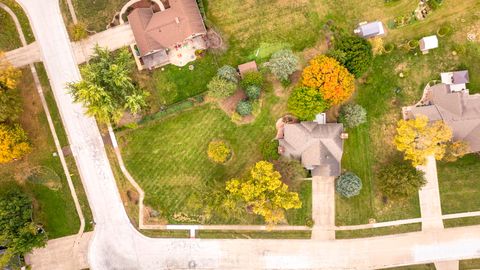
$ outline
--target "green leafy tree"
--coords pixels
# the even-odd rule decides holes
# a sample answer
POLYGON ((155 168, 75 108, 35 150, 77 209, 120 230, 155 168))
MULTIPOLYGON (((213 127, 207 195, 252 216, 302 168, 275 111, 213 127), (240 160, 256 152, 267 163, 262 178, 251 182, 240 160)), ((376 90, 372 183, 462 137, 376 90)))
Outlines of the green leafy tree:
POLYGON ((357 104, 353 104, 351 103, 342 107, 340 114, 340 122, 344 124, 344 126, 348 128, 352 128, 364 123, 367 121, 367 113, 365 109, 361 106, 357 104))
POLYGON ((238 74, 237 70, 233 67, 228 65, 225 65, 223 66, 217 70, 217 76, 228 81, 232 82, 236 84, 238 83, 238 74))
POLYGON ((208 83, 207 87, 208 91, 208 95, 214 98, 225 98, 234 94, 237 88, 236 84, 232 82, 222 78, 218 76, 216 76, 208 83))
POLYGON ((251 115, 253 110, 253 106, 251 102, 247 100, 241 100, 237 105, 236 110, 239 115, 244 116, 251 115))
POLYGON ((0 194, 0 243, 7 248, 6 253, 0 257, 0 267, 5 266, 10 260, 12 256, 30 252, 33 248, 45 246, 47 238, 45 234, 35 224, 32 220, 32 202, 26 195, 16 190, 12 190, 0 194))
POLYGON ((361 180, 358 176, 351 172, 347 172, 343 174, 336 180, 336 191, 346 198, 349 198, 354 196, 359 195, 362 188, 362 184, 361 180))
POLYGON ((321 93, 317 90, 313 88, 305 87, 296 87, 292 92, 288 100, 288 111, 294 115, 301 120, 311 120, 315 119, 315 116, 329 108, 329 102, 324 100, 321 93))
POLYGON ((127 110, 134 114, 139 113, 141 109, 146 107, 146 98, 148 93, 138 88, 131 76, 133 71, 133 61, 128 50, 123 49, 116 53, 110 53, 107 49, 96 46, 93 59, 86 65, 80 69, 83 78, 81 81, 69 84, 69 88, 74 98, 75 102, 82 102, 87 109, 88 114, 95 117, 100 121, 105 123, 118 122, 122 116, 125 110, 127 110))
POLYGON ((252 100, 258 99, 260 97, 261 93, 261 87, 256 85, 249 85, 245 90, 245 92, 248 98, 252 100))
POLYGON ((4 122, 7 121, 11 122, 17 119, 22 111, 22 103, 17 89, 1 90, 0 88, 0 122, 4 122))
POLYGON ((373 61, 373 54, 371 44, 365 39, 355 35, 340 35, 335 38, 334 44, 334 48, 335 52, 330 54, 331 57, 333 57, 343 65, 357 78, 364 74, 371 66, 373 61))
POLYGON ((394 163, 386 165, 381 168, 378 174, 378 186, 384 195, 390 198, 394 199, 398 199, 407 198, 413 195, 416 195, 419 189, 427 183, 424 177, 424 173, 409 165, 403 162, 401 163, 394 163))
POLYGON ((233 179, 227 182, 226 186, 226 190, 230 197, 230 201, 240 202, 241 206, 245 206, 250 209, 254 213, 263 216, 267 224, 273 225, 285 220, 285 210, 301 208, 302 204, 297 193, 289 191, 288 186, 282 183, 280 173, 274 170, 273 164, 265 161, 260 161, 252 168, 249 175, 244 179, 233 179), (231 200, 235 197, 237 200, 231 200))
POLYGON ((294 73, 297 69, 297 66, 299 61, 297 56, 290 50, 281 50, 274 53, 271 57, 269 62, 267 66, 276 78, 283 81, 287 81, 290 75, 294 73))

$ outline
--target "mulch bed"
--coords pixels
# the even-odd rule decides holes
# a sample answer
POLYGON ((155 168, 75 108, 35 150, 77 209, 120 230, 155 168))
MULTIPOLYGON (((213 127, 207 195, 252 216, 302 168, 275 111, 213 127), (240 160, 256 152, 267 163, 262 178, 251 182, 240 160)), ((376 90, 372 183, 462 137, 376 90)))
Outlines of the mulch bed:
POLYGON ((235 93, 235 94, 219 102, 219 104, 220 108, 224 111, 230 116, 235 112, 237 104, 242 100, 246 98, 247 97, 244 91, 240 89, 238 89, 235 93))

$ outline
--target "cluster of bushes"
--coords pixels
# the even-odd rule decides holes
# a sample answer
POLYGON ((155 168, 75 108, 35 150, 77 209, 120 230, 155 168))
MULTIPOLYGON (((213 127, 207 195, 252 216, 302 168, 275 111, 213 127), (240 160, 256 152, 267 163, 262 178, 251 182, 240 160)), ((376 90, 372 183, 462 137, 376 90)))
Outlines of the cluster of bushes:
POLYGON ((264 81, 263 75, 259 72, 249 72, 243 75, 242 81, 240 82, 241 86, 244 90, 247 97, 246 99, 241 101, 237 104, 236 111, 240 116, 244 116, 251 115, 253 111, 254 107, 254 103, 260 98, 264 81))

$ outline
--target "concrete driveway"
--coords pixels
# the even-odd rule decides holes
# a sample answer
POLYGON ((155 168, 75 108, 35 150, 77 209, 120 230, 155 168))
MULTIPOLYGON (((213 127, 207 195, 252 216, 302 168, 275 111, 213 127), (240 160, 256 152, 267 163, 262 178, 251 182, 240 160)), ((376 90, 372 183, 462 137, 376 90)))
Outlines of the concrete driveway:
POLYGON ((260 269, 365 269, 439 261, 446 261, 464 258, 480 257, 480 226, 442 230, 438 232, 419 232, 407 234, 365 239, 327 241, 319 240, 216 240, 194 239, 154 239, 146 237, 137 232, 130 223, 123 206, 116 185, 95 120, 84 115, 84 110, 79 104, 75 104, 65 88, 66 84, 81 79, 72 48, 61 15, 57 0, 17 0, 25 9, 30 20, 51 84, 59 109, 88 198, 96 224, 89 252, 89 262, 91 269, 260 269))

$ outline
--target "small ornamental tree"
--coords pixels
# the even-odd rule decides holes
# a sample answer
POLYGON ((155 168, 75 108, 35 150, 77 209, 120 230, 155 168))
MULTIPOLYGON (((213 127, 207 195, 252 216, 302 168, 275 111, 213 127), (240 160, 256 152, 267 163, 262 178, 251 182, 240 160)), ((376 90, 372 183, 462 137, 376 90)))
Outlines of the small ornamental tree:
POLYGON ((242 100, 237 104, 236 111, 239 115, 244 116, 251 115, 253 110, 253 106, 251 102, 246 100, 242 100))
POLYGON ((424 173, 409 165, 410 164, 401 163, 399 164, 390 164, 382 167, 378 174, 378 185, 383 194, 388 197, 392 199, 398 199, 407 198, 413 195, 417 194, 418 190, 426 184, 426 181, 424 177, 424 173))
POLYGON ((72 40, 75 41, 79 41, 88 37, 87 27, 84 23, 80 22, 76 23, 78 24, 72 24, 74 23, 69 24, 68 29, 68 31, 72 40))
POLYGON ((18 69, 12 66, 11 63, 6 60, 4 53, 0 50, 0 91, 3 90, 3 91, 10 90, 16 88, 17 84, 17 80, 19 79, 21 75, 21 71, 18 69))
POLYGON ((397 133, 394 140, 397 150, 404 152, 404 158, 411 161, 413 166, 425 165, 427 156, 433 155, 437 160, 441 160, 445 154, 447 143, 452 139, 452 130, 442 121, 437 121, 430 123, 428 118, 425 116, 418 116, 417 118, 409 120, 400 120, 397 124, 397 133))
POLYGON ((366 122, 367 118, 366 119, 367 114, 365 109, 361 106, 357 104, 353 104, 351 103, 342 107, 340 114, 340 122, 343 123, 346 128, 352 128, 357 126, 366 122))
POLYGON ((231 156, 232 152, 230 148, 226 145, 226 143, 222 141, 213 141, 209 143, 207 153, 209 158, 213 161, 217 163, 222 164, 226 162, 231 156))
POLYGON ((30 145, 28 141, 27 135, 23 129, 18 125, 11 126, 4 124, 0 124, 0 163, 6 163, 21 157, 30 152, 30 145))
MULTIPOLYGON (((334 42, 334 50, 340 52, 345 53, 340 57, 335 59, 347 68, 349 72, 353 74, 357 78, 364 74, 371 66, 373 61, 373 57, 372 48, 371 44, 365 39, 355 35, 341 35, 337 36, 334 42)), ((332 55, 339 55, 338 53, 332 55)))
POLYGON ((454 142, 451 141, 447 142, 446 147, 445 154, 442 160, 448 162, 453 162, 464 156, 465 154, 469 153, 470 149, 468 143, 464 141, 456 141, 454 142))
POLYGON ((259 99, 259 98, 261 94, 261 87, 256 85, 249 85, 245 90, 245 92, 248 98, 252 100, 259 99))
POLYGON ((323 55, 319 55, 310 61, 308 66, 302 71, 302 85, 311 88, 317 89, 322 95, 324 99, 335 105, 340 104, 350 98, 355 89, 354 80, 354 76, 344 67, 340 65, 338 61, 330 57, 323 55))
POLYGON ((261 87, 262 86, 264 82, 264 78, 263 76, 260 72, 256 71, 249 71, 251 72, 246 72, 243 76, 241 83, 242 88, 246 89, 249 86, 255 85, 261 87))
POLYGON ((29 252, 34 248, 45 246, 47 238, 45 234, 35 224, 31 219, 33 214, 32 205, 32 201, 24 194, 19 191, 11 190, 0 194, 0 233, 1 245, 7 248, 5 253, 0 258, 0 268, 5 267, 14 255, 21 255, 29 252))
POLYGON ((214 98, 225 98, 235 93, 237 87, 235 83, 232 82, 222 78, 218 76, 216 76, 208 83, 207 87, 208 91, 208 95, 214 98))
POLYGON ((297 69, 297 66, 299 61, 297 56, 290 50, 281 50, 274 53, 271 57, 269 62, 267 66, 276 78, 283 81, 287 81, 290 75, 294 73, 297 69))
POLYGON ((267 224, 273 225, 285 220, 285 210, 301 208, 302 204, 299 197, 298 193, 289 191, 288 186, 282 183, 280 173, 274 170, 273 164, 265 161, 261 161, 256 163, 254 167, 250 170, 250 174, 244 179, 235 178, 227 182, 226 189, 230 201, 236 201, 239 207, 248 208, 254 213, 263 216, 267 224))
POLYGON ((343 196, 347 198, 349 198, 355 196, 359 194, 362 188, 362 184, 361 180, 358 176, 351 172, 347 172, 343 174, 336 180, 336 191, 343 196))
POLYGON ((291 159, 282 157, 280 159, 273 161, 274 166, 276 170, 280 173, 282 177, 282 181, 286 184, 290 186, 294 185, 298 185, 300 180, 307 177, 307 171, 299 161, 295 159, 291 159))
POLYGON ((307 120, 307 121, 315 119, 315 116, 329 108, 329 103, 323 99, 321 93, 315 89, 307 87, 296 87, 292 92, 288 100, 288 111, 294 115, 301 120, 307 120))
POLYGON ((236 84, 238 83, 238 74, 237 70, 233 67, 229 65, 225 65, 223 66, 217 70, 217 76, 228 81, 232 82, 236 84))
POLYGON ((0 88, 0 122, 10 121, 11 122, 17 119, 22 111, 22 105, 20 97, 17 89, 13 89, 1 90, 0 88))

